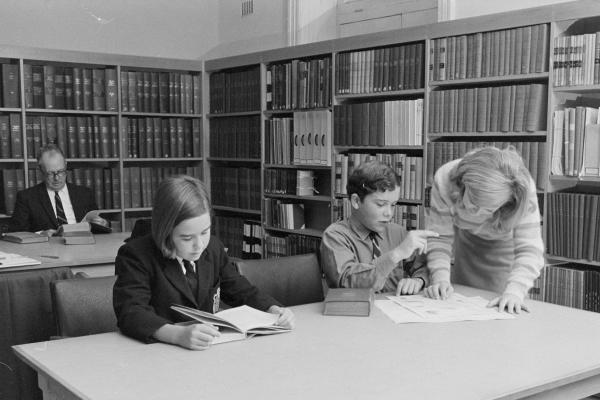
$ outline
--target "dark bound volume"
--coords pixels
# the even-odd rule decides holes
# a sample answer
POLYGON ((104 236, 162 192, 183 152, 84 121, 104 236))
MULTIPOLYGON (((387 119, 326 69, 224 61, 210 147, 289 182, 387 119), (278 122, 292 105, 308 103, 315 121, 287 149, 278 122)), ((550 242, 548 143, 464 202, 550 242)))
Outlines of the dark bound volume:
POLYGON ((369 316, 374 299, 374 294, 372 289, 353 288, 333 288, 328 290, 324 303, 323 315, 356 316, 369 316))

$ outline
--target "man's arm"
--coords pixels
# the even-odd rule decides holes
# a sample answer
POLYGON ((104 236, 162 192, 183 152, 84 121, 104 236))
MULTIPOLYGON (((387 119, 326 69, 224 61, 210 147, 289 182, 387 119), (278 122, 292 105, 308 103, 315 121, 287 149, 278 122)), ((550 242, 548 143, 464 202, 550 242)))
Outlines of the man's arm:
POLYGON ((31 229, 29 222, 30 220, 30 210, 24 195, 23 190, 17 193, 15 206, 13 214, 9 224, 9 232, 24 231, 30 231, 31 229))

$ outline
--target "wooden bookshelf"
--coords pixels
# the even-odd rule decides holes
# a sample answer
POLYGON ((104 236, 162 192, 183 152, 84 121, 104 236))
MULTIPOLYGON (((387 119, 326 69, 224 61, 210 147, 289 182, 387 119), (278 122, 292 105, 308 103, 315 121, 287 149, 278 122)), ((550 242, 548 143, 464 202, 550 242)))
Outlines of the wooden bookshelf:
MULTIPOLYGON (((11 145, 24 157, 1 157, 0 162, 12 167, 3 171, 2 204, 12 204, 16 191, 38 184, 42 180, 37 172, 36 150, 47 142, 56 142, 65 153, 69 171, 68 181, 93 188, 99 207, 117 231, 130 230, 135 218, 150 215, 153 184, 145 180, 155 173, 155 183, 170 173, 191 173, 203 179, 202 126, 203 112, 201 102, 202 61, 114 55, 108 54, 4 46, 0 52, 1 63, 7 65, 4 78, 16 78, 12 101, 18 101, 19 107, 0 107, 0 118, 11 116, 19 120, 19 131, 10 132, 11 145), (132 119, 184 120, 185 131, 164 132, 163 137, 170 141, 178 141, 174 149, 188 153, 191 157, 157 158, 152 150, 151 157, 128 158, 129 145, 127 121, 132 119), (136 73, 141 78, 147 78, 134 92, 126 93, 126 84, 123 78, 128 73, 136 73), (181 84, 178 91, 159 90, 157 78, 162 74, 181 84), (135 92, 136 100, 152 105, 156 104, 156 108, 129 110, 128 96, 135 92), (130 166, 140 163, 141 167, 132 171, 144 170, 149 165, 156 165, 132 182, 127 179, 130 166), (132 200, 124 197, 131 194, 132 185, 140 185, 136 191, 144 200, 144 204, 129 204, 132 200), (159 94, 174 105, 179 104, 177 108, 159 110, 159 94), (176 162, 177 169, 165 169, 159 162, 176 162)), ((136 140, 144 137, 149 150, 151 142, 153 150, 156 137, 149 137, 135 131, 136 140)))

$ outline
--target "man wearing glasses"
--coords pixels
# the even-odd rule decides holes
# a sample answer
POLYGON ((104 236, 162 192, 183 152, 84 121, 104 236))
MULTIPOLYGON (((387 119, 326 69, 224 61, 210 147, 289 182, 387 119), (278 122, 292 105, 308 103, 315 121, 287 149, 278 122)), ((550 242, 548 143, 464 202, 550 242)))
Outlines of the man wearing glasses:
MULTIPOLYGON (((92 191, 88 188, 66 183, 66 162, 62 150, 53 143, 42 146, 38 158, 38 166, 42 174, 43 182, 33 187, 18 192, 14 212, 9 226, 9 231, 27 231, 36 232, 40 231, 49 236, 55 233, 60 225, 80 222, 87 212, 98 209, 92 191)), ((108 221, 98 217, 91 222, 106 226, 108 221)))

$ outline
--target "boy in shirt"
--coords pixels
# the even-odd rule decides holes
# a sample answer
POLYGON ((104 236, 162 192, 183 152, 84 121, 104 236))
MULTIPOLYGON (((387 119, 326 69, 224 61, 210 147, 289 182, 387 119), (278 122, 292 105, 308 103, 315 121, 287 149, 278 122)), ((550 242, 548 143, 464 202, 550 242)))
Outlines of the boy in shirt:
POLYGON ((436 232, 421 230, 406 231, 401 225, 391 222, 400 193, 400 179, 393 169, 378 161, 370 161, 357 166, 348 179, 347 190, 351 208, 351 215, 348 220, 339 221, 332 224, 325 230, 321 245, 321 262, 329 287, 372 288, 378 292, 394 292, 398 294, 415 294, 428 285, 429 275, 425 263, 425 257, 427 238, 438 236, 436 232))

